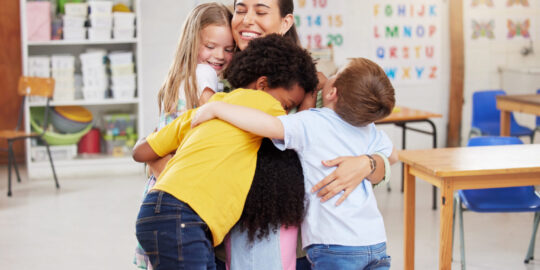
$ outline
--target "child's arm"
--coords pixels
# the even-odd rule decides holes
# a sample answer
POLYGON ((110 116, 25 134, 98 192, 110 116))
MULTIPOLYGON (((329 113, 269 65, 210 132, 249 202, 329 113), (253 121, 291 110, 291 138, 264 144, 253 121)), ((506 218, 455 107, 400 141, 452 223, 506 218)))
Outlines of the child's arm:
POLYGON ((389 160, 390 165, 392 165, 399 161, 398 158, 397 150, 394 147, 391 154, 388 158, 388 162, 389 160))
POLYGON ((201 105, 207 103, 210 99, 215 93, 215 91, 208 87, 206 87, 202 92, 199 98, 199 104, 201 105))
POLYGON ((212 119, 217 118, 227 122, 239 128, 249 132, 263 137, 267 137, 273 139, 284 139, 284 128, 282 123, 278 118, 259 110, 217 101, 205 104, 198 109, 192 121, 192 128, 202 123, 212 119))
POLYGON ((132 155, 134 160, 138 162, 148 162, 153 161, 159 158, 160 158, 150 146, 146 140, 147 139, 140 139, 134 147, 132 155))
POLYGON ((302 102, 298 107, 298 111, 306 110, 311 108, 315 108, 317 104, 317 99, 318 93, 324 86, 327 80, 327 77, 321 72, 317 72, 317 75, 319 83, 318 83, 317 87, 313 92, 309 93, 306 94, 303 101, 302 102))

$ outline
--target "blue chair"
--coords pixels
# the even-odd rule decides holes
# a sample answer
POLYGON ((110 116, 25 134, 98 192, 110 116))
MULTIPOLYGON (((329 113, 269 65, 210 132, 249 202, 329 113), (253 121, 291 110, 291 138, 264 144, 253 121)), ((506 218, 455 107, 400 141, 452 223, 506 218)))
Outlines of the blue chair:
MULTIPOLYGON (((536 194, 535 190, 533 186, 528 186, 524 187, 516 187, 468 190, 459 190, 454 197, 454 222, 456 211, 459 218, 461 261, 462 269, 465 269, 464 235, 463 224, 463 211, 468 210, 481 213, 500 212, 535 212, 532 235, 527 253, 524 262, 527 263, 533 259, 534 253, 535 239, 540 219, 540 196, 536 194)), ((468 143, 469 147, 493 145, 523 144, 519 138, 511 137, 485 136, 487 137, 475 137, 470 139, 468 143)))
MULTIPOLYGON (((500 136, 500 111, 496 107, 496 95, 506 95, 505 91, 501 90, 488 90, 486 91, 478 91, 473 93, 472 104, 472 118, 471 129, 469 135, 469 139, 472 135, 483 136, 500 136)), ((510 135, 515 137, 528 136, 531 138, 532 143, 534 139, 534 131, 527 127, 519 125, 516 121, 512 112, 510 118, 510 135)))

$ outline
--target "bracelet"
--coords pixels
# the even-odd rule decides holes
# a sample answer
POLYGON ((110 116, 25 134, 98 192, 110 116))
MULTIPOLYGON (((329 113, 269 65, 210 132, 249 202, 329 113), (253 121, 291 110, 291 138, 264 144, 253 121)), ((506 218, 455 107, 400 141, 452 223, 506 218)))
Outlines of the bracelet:
POLYGON ((377 152, 373 154, 381 157, 382 158, 385 169, 385 173, 384 177, 382 181, 374 185, 374 187, 381 186, 388 183, 390 179, 391 175, 391 167, 389 163, 388 158, 383 154, 379 152, 377 152))
POLYGON ((371 171, 368 175, 368 176, 374 173, 377 167, 377 163, 375 159, 370 155, 366 154, 365 156, 367 156, 370 162, 370 165, 371 171))

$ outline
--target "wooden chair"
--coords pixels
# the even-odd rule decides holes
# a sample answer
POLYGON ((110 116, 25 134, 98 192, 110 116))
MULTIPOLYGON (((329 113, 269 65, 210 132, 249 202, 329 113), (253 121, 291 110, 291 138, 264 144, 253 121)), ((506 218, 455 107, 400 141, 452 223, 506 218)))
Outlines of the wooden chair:
POLYGON ((7 195, 12 196, 11 183, 11 167, 15 169, 18 183, 21 181, 13 150, 13 142, 20 140, 24 140, 30 138, 38 138, 45 144, 57 190, 60 187, 57 178, 50 151, 49 145, 42 137, 47 129, 48 121, 48 113, 50 108, 49 104, 54 92, 54 80, 51 78, 27 77, 22 76, 19 80, 18 87, 18 94, 23 97, 18 117, 17 126, 12 130, 0 130, 0 139, 6 139, 8 144, 8 190, 7 195), (21 129, 24 116, 25 101, 29 96, 33 96, 46 98, 45 110, 43 124, 43 131, 39 133, 32 132, 28 133, 21 129))

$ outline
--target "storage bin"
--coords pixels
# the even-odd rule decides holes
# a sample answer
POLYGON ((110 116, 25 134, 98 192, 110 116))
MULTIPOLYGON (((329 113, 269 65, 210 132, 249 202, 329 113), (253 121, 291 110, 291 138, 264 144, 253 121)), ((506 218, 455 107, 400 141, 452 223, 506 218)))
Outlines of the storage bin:
POLYGON ((89 19, 91 27, 96 28, 106 28, 111 29, 112 27, 112 16, 110 15, 95 14, 91 14, 89 17, 89 19))
POLYGON ((72 16, 82 17, 86 17, 88 13, 88 5, 85 3, 65 3, 63 6, 65 11, 65 15, 72 16))
POLYGON ((135 97, 135 87, 119 87, 113 86, 112 89, 113 98, 118 99, 130 99, 134 97, 135 97))
POLYGON ((110 1, 89 1, 88 3, 89 9, 89 13, 92 15, 108 15, 112 14, 112 2, 110 1))
POLYGON ((134 38, 135 34, 135 28, 113 28, 113 35, 114 39, 130 39, 134 38))
POLYGON ((101 28, 92 27, 88 28, 88 39, 91 40, 110 40, 111 38, 111 28, 101 28))
POLYGON ((105 53, 100 51, 96 51, 92 52, 80 53, 79 57, 81 61, 81 66, 82 64, 83 68, 93 66, 103 66, 105 62, 104 55, 105 57, 105 53))
POLYGON ((51 64, 53 69, 67 69, 74 70, 75 66, 75 58, 73 55, 63 54, 53 54, 51 57, 51 64))
MULTIPOLYGON (((56 79, 61 78, 70 77, 71 79, 74 75, 74 69, 62 68, 64 69, 53 68, 52 71, 52 77, 56 79)), ((58 84, 58 81, 55 81, 55 84, 58 84)))
POLYGON ((130 64, 114 65, 110 65, 111 75, 114 77, 118 76, 122 76, 134 74, 134 64, 132 63, 128 63, 130 64))
POLYGON ((83 98, 86 100, 100 100, 105 99, 105 97, 106 87, 105 89, 101 88, 95 88, 87 87, 86 85, 82 87, 83 98))
POLYGON ((49 41, 51 38, 51 13, 50 11, 51 7, 50 2, 46 1, 41 1, 37 2, 26 2, 26 14, 27 36, 27 41, 49 41))
POLYGON ((63 31, 63 39, 66 40, 85 40, 86 38, 86 28, 75 28, 71 27, 69 28, 64 28, 63 31))
POLYGON ((135 22, 135 14, 132 12, 113 12, 113 24, 114 28, 127 28, 129 29, 134 28, 135 22))
POLYGON ((133 52, 129 51, 114 51, 108 54, 109 61, 111 65, 115 65, 132 64, 133 62, 133 52))
POLYGON ((128 146, 127 142, 128 142, 127 136, 109 136, 105 135, 104 137, 105 147, 105 152, 109 155, 111 155, 117 157, 130 155, 132 149, 128 146))
POLYGON ((109 114, 103 116, 104 122, 104 134, 110 136, 119 136, 136 135, 135 127, 136 117, 134 114, 118 113, 116 114, 109 114))
POLYGON ((85 20, 86 22, 86 17, 80 16, 65 15, 62 19, 64 29, 65 28, 84 28, 85 20))
POLYGON ((135 88, 136 86, 136 78, 135 74, 128 74, 130 75, 116 76, 111 77, 112 85, 112 87, 135 88))
POLYGON ((75 88, 73 87, 71 88, 62 88, 56 89, 55 87, 55 91, 53 95, 53 100, 56 101, 70 101, 75 99, 75 88))
MULTIPOLYGON (((77 155, 77 147, 76 143, 71 145, 53 145, 49 146, 50 148, 51 156, 54 161, 66 160, 70 160, 74 159, 77 155)), ((34 162, 50 161, 47 153, 46 146, 31 146, 31 157, 34 162)))
POLYGON ((28 57, 28 76, 45 77, 50 77, 51 70, 50 66, 51 60, 49 56, 32 56, 28 57))

